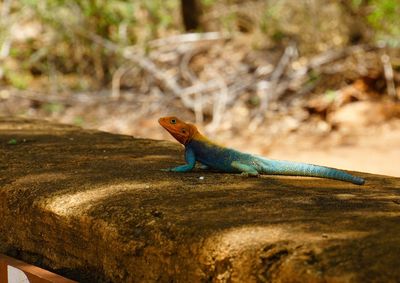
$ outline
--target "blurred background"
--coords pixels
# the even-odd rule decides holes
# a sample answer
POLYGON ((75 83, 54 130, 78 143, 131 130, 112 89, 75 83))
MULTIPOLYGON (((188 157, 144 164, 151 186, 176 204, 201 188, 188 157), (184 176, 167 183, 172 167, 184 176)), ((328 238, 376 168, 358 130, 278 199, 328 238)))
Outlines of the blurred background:
POLYGON ((227 146, 273 158, 294 160, 368 172, 400 176, 400 2, 396 0, 242 0, 129 0, 125 1, 89 0, 84 1, 62 0, 1 0, 0 5, 0 116, 15 116, 33 119, 43 119, 140 137, 159 139, 173 139, 156 123, 159 116, 174 115, 194 123, 212 139, 227 146))

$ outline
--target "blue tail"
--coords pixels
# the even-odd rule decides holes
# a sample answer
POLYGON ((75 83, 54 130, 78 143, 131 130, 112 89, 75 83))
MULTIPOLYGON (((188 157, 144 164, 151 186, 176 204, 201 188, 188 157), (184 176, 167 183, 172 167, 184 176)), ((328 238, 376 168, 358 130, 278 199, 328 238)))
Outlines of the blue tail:
POLYGON ((365 183, 364 179, 347 173, 343 171, 336 169, 327 167, 304 163, 287 161, 279 160, 273 160, 269 159, 261 158, 261 161, 263 169, 263 173, 268 174, 283 175, 302 176, 306 176, 326 178, 350 182, 354 184, 361 185, 365 183))

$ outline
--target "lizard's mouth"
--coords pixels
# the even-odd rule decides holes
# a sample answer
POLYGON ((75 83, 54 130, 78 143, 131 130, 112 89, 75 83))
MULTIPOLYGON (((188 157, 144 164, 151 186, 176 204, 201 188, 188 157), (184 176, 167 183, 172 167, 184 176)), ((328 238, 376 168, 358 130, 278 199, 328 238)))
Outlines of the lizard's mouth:
POLYGON ((179 132, 174 131, 170 129, 166 128, 167 131, 178 141, 182 144, 185 145, 188 141, 188 136, 184 135, 179 132))

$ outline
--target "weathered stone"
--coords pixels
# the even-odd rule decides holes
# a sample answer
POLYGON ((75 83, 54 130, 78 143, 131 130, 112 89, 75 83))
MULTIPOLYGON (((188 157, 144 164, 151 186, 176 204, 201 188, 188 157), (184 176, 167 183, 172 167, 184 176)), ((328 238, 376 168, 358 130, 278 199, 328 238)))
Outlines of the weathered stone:
POLYGON ((245 178, 239 175, 224 174, 199 170, 184 174, 159 171, 183 162, 182 148, 170 142, 140 139, 42 122, 2 118, 0 124, 0 252, 51 270, 69 278, 85 282, 272 282, 400 282, 400 178, 356 173, 366 178, 364 187, 338 181, 314 178, 266 176, 259 178, 245 178))

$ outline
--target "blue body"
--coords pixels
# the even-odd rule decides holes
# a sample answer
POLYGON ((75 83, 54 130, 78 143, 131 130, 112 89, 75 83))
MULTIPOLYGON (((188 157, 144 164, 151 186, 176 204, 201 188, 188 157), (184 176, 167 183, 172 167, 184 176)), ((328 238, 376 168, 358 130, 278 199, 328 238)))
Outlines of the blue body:
POLYGON ((351 175, 343 171, 332 168, 310 164, 295 162, 267 159, 262 157, 240 152, 236 150, 219 146, 211 142, 193 139, 185 145, 185 157, 187 164, 170 169, 171 171, 180 172, 185 172, 193 169, 197 161, 210 168, 230 173, 240 173, 248 175, 271 174, 282 175, 305 176, 319 177, 333 179, 350 182, 356 184, 361 185, 365 182, 364 179, 351 175))
POLYGON ((186 151, 191 150, 194 152, 195 157, 198 162, 211 168, 225 172, 234 173, 242 173, 238 168, 232 167, 232 162, 241 160, 240 161, 247 164, 252 162, 254 156, 244 153, 228 148, 223 148, 217 145, 209 143, 205 143, 201 141, 193 140, 185 146, 186 151))

